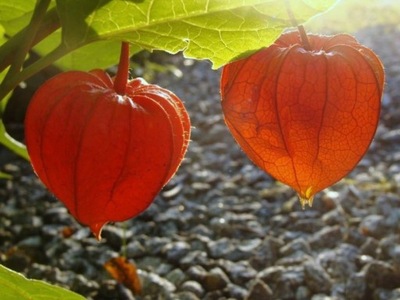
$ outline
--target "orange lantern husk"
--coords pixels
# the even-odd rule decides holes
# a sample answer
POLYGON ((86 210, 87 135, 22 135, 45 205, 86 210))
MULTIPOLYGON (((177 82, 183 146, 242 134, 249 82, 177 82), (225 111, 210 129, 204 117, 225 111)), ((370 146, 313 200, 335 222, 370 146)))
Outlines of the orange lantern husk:
POLYGON ((156 85, 149 84, 141 78, 128 80, 129 54, 129 44, 123 43, 121 54, 120 68, 114 80, 103 70, 94 70, 90 72, 74 71, 62 73, 50 79, 39 88, 32 99, 27 111, 25 122, 25 133, 27 148, 34 171, 51 192, 64 203, 74 217, 83 224, 89 227, 95 236, 100 240, 102 227, 107 223, 127 220, 141 213, 151 204, 157 194, 176 172, 186 152, 190 135, 190 122, 189 117, 180 99, 173 93, 156 85))
POLYGON ((298 193, 302 206, 311 205, 315 194, 338 181, 354 168, 367 151, 377 128, 380 110, 380 104, 384 83, 384 70, 379 58, 369 49, 361 45, 352 36, 343 34, 334 36, 308 35, 310 49, 304 48, 298 31, 285 33, 271 46, 261 50, 247 58, 226 65, 223 69, 221 79, 221 89, 222 105, 225 121, 235 139, 247 155, 255 164, 278 180, 292 187, 298 193))

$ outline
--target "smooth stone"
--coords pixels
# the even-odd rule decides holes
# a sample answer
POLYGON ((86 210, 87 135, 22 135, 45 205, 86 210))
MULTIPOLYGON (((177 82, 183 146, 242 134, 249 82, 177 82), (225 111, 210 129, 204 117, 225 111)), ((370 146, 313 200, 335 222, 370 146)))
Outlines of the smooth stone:
POLYGON ((362 270, 365 274, 367 284, 370 289, 383 288, 387 289, 391 289, 399 287, 400 283, 400 274, 396 274, 394 268, 391 264, 387 262, 378 261, 374 261, 369 264, 365 266, 362 270))
POLYGON ((334 248, 338 245, 337 244, 341 242, 343 237, 341 229, 339 226, 335 226, 331 227, 325 227, 319 231, 315 233, 310 237, 309 242, 310 245, 313 250, 326 248, 330 249, 334 248))
POLYGON ((142 284, 142 293, 145 295, 160 297, 165 297, 162 299, 171 299, 171 295, 175 292, 176 288, 171 282, 165 279, 154 273, 144 271, 139 269, 138 274, 141 280, 142 284))
POLYGON ((277 266, 272 266, 258 273, 258 277, 272 289, 274 295, 274 299, 294 299, 296 291, 299 286, 304 285, 304 268, 301 266, 293 266, 289 267, 277 266))
POLYGON ((208 257, 206 252, 196 250, 198 251, 192 251, 190 252, 185 256, 181 259, 180 264, 183 269, 185 269, 195 265, 199 265, 206 266, 210 264, 208 257))
POLYGON ((305 282, 312 292, 317 293, 322 293, 329 292, 332 286, 332 281, 328 274, 322 267, 322 266, 317 263, 312 261, 309 261, 304 264, 304 270, 305 282))
POLYGON ((183 292, 176 293, 176 299, 183 300, 200 300, 200 298, 193 293, 189 291, 181 291, 183 292))
POLYGON ((261 299, 266 300, 270 300, 274 299, 273 296, 273 292, 269 286, 264 282, 260 280, 257 280, 251 285, 250 290, 248 296, 247 295, 246 300, 259 300, 261 299))
POLYGON ((226 256, 229 252, 233 251, 234 248, 230 239, 226 238, 221 238, 221 239, 214 241, 210 241, 207 246, 208 246, 208 250, 210 257, 215 258, 221 258, 226 256))
POLYGON ((362 245, 360 249, 360 251, 363 255, 367 255, 372 257, 376 257, 378 253, 379 247, 379 241, 374 238, 370 237, 368 237, 364 243, 362 245))
POLYGON ((360 232, 367 236, 373 237, 379 239, 383 237, 387 234, 387 227, 385 223, 385 219, 383 216, 379 215, 370 215, 365 218, 362 221, 359 227, 360 232))
POLYGON ((199 282, 192 280, 188 280, 190 281, 185 281, 180 287, 180 291, 183 291, 190 292, 198 297, 202 297, 205 293, 205 291, 201 284, 199 282))
POLYGON ((311 254, 311 250, 310 246, 308 242, 302 238, 298 238, 290 242, 284 246, 279 250, 279 254, 284 257, 291 256, 297 256, 306 254, 309 255, 311 254))
POLYGON ((179 287, 183 282, 187 280, 187 276, 182 270, 178 269, 175 269, 171 271, 164 277, 177 287, 179 287))
POLYGON ((206 291, 210 291, 221 290, 225 288, 230 282, 229 278, 228 277, 222 269, 218 267, 215 267, 210 270, 206 275, 204 279, 203 283, 202 283, 206 291))
POLYGON ((360 273, 355 273, 348 277, 348 279, 345 286, 345 295, 347 299, 361 300, 365 299, 367 290, 367 286, 365 273, 359 272, 360 273))
POLYGON ((187 242, 181 241, 176 241, 178 242, 173 242, 166 245, 163 247, 162 252, 170 263, 176 264, 191 251, 191 247, 187 242))
POLYGON ((279 250, 284 244, 282 240, 276 238, 270 237, 266 237, 254 252, 254 255, 250 258, 249 263, 255 270, 260 271, 275 263, 279 256, 279 250))
POLYGON ((297 300, 306 300, 310 299, 311 293, 311 292, 308 287, 304 286, 299 286, 297 290, 296 291, 295 298, 297 300))
POLYGON ((193 265, 195 266, 191 266, 186 272, 189 277, 195 281, 200 282, 202 282, 207 274, 207 272, 205 268, 199 265, 193 265))
POLYGON ((221 267, 227 274, 233 283, 240 286, 246 286, 249 281, 253 279, 257 276, 257 272, 251 267, 247 261, 234 262, 227 260, 219 260, 218 263, 221 267))
POLYGON ((139 258, 144 256, 147 254, 145 248, 139 241, 135 240, 131 242, 126 246, 126 256, 129 258, 139 258))

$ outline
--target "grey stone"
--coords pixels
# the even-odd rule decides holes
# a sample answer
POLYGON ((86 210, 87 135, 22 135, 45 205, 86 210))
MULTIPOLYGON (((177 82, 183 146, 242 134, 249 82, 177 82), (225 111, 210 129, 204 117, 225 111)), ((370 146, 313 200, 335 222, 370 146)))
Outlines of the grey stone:
POLYGON ((183 282, 187 280, 187 276, 182 270, 178 269, 175 269, 171 271, 164 277, 177 287, 179 287, 183 282))
POLYGON ((201 266, 197 265, 193 265, 195 266, 191 266, 186 272, 187 275, 192 279, 199 282, 203 281, 207 273, 206 269, 201 266))
POLYGON ((246 286, 248 282, 256 277, 257 273, 249 264, 247 261, 236 262, 232 262, 227 260, 218 260, 218 263, 221 267, 227 274, 233 283, 238 285, 241 286, 246 286))
POLYGON ((248 294, 248 289, 243 286, 241 286, 234 284, 228 284, 228 286, 226 288, 228 294, 230 299, 245 299, 248 294))
POLYGON ((148 272, 142 270, 138 270, 138 274, 142 283, 142 293, 145 295, 163 297, 165 297, 161 299, 172 299, 172 294, 175 292, 176 288, 172 283, 165 279, 154 273, 148 272))
POLYGON ((294 299, 296 291, 299 286, 304 285, 304 268, 301 266, 294 266, 286 268, 282 266, 277 266, 273 267, 270 267, 262 271, 258 274, 258 278, 268 285, 272 289, 274 293, 274 299, 294 299))
POLYGON ((223 270, 218 267, 214 267, 216 268, 211 269, 206 275, 203 282, 203 285, 206 291, 210 291, 221 290, 225 288, 230 282, 230 281, 228 277, 223 270))
POLYGON ((129 258, 136 258, 144 256, 146 254, 146 250, 145 248, 139 241, 135 240, 131 242, 126 246, 126 256, 129 258))
POLYGON ((190 292, 198 297, 202 297, 205 293, 205 291, 201 284, 199 282, 191 280, 187 281, 186 281, 181 285, 180 290, 190 292))
POLYGON ((389 143, 400 143, 400 129, 396 129, 388 131, 386 133, 381 136, 382 140, 389 143))
POLYGON ((266 237, 261 243, 259 247, 255 249, 254 254, 250 259, 250 264, 255 270, 260 271, 274 264, 279 256, 279 250, 284 244, 282 240, 275 238, 270 237, 266 237))
POLYGON ((324 227, 324 222, 320 219, 316 219, 310 218, 312 219, 302 219, 298 220, 293 223, 290 224, 288 228, 289 230, 302 232, 309 233, 314 233, 320 230, 324 227))
POLYGON ((312 261, 309 261, 304 264, 304 270, 305 282, 312 292, 317 293, 322 293, 329 292, 332 286, 332 282, 327 272, 318 264, 312 261))
POLYGON ((200 298, 193 293, 188 291, 181 291, 183 292, 176 293, 176 299, 183 300, 200 300, 200 298))
POLYGON ((200 236, 212 237, 213 236, 213 232, 207 227, 203 224, 199 224, 197 225, 191 229, 191 232, 200 236))
POLYGON ((188 253, 186 256, 181 259, 180 263, 181 267, 185 269, 195 265, 199 265, 206 266, 210 263, 208 259, 207 253, 203 251, 200 251, 196 250, 198 251, 193 251, 188 253))
POLYGON ((358 247, 361 247, 365 242, 368 237, 364 235, 360 232, 358 228, 352 227, 348 228, 344 227, 343 229, 344 233, 343 241, 350 244, 354 245, 358 247))
POLYGON ((265 269, 260 272, 259 271, 258 277, 262 280, 267 283, 270 282, 276 282, 281 278, 283 273, 285 272, 285 268, 282 266, 273 266, 265 269))
POLYGON ((208 250, 211 258, 222 258, 228 254, 229 252, 233 251, 234 247, 232 244, 231 240, 227 238, 221 238, 221 239, 214 241, 210 241, 208 244, 208 250))
POLYGON ((99 289, 99 284, 95 281, 89 280, 84 276, 80 274, 77 274, 77 275, 73 277, 73 280, 71 284, 71 290, 72 290, 77 293, 87 295, 92 293, 99 289))
POLYGON ((245 300, 259 300, 261 299, 266 300, 273 299, 273 293, 271 289, 267 284, 260 280, 258 280, 254 282, 250 288, 250 289, 249 293, 245 300))
POLYGON ((220 290, 214 290, 216 291, 207 292, 205 296, 201 299, 204 300, 219 300, 226 299, 226 297, 224 291, 220 290))
POLYGON ((369 215, 363 219, 359 227, 360 233, 361 231, 364 235, 373 237, 379 239, 385 236, 387 232, 387 227, 385 223, 385 219, 383 216, 379 215, 369 215))
POLYGON ((396 300, 400 299, 400 288, 399 288, 392 290, 390 297, 390 299, 388 300, 396 300))
POLYGON ((248 260, 249 258, 254 256, 256 252, 256 250, 261 244, 261 239, 255 238, 257 239, 250 239, 242 240, 234 245, 226 255, 225 258, 227 259, 235 262, 243 260, 248 260))
POLYGON ((137 267, 140 269, 148 271, 152 271, 155 272, 160 266, 163 262, 162 258, 158 257, 150 256, 144 256, 146 257, 139 258, 135 260, 137 267))
POLYGON ((363 273, 355 273, 350 276, 345 286, 345 295, 346 299, 361 300, 365 299, 367 290, 367 286, 365 274, 363 273))
POLYGON ((370 237, 368 237, 361 247, 360 250, 362 254, 367 255, 372 257, 376 257, 378 253, 379 245, 379 241, 374 238, 370 237))
POLYGON ((381 260, 388 260, 392 258, 394 249, 399 245, 400 245, 400 236, 397 234, 391 234, 380 240, 379 245, 379 251, 380 249, 379 258, 381 260))
POLYGON ((307 241, 302 238, 299 238, 294 240, 282 247, 279 251, 281 256, 297 256, 307 254, 307 255, 311 254, 311 250, 310 246, 307 241))
POLYGON ((399 287, 400 283, 400 274, 396 274, 394 269, 392 265, 386 262, 378 261, 374 261, 369 264, 365 266, 362 270, 365 274, 367 284, 370 289, 382 288, 391 289, 399 287))
POLYGON ((344 213, 339 209, 335 209, 326 213, 322 216, 322 220, 325 224, 330 226, 337 225, 341 225, 341 226, 345 223, 346 219, 344 213))
POLYGON ((148 255, 152 255, 156 256, 162 254, 162 249, 171 241, 169 238, 163 237, 153 237, 145 240, 145 248, 148 253, 148 255))
POLYGON ((311 298, 311 300, 335 300, 335 298, 328 296, 324 294, 315 294, 317 295, 313 295, 311 298))
POLYGON ((298 300, 306 300, 310 299, 311 293, 308 287, 306 286, 299 286, 297 290, 296 291, 295 299, 298 300))
POLYGON ((311 236, 309 240, 309 243, 312 249, 319 249, 326 248, 330 249, 334 248, 338 245, 337 244, 341 242, 343 236, 342 235, 341 228, 338 226, 335 226, 331 227, 325 227, 311 236))
POLYGON ((316 260, 326 271, 329 275, 337 281, 341 282, 345 282, 350 275, 354 273, 358 269, 356 264, 360 254, 360 252, 357 247, 349 244, 343 243, 337 248, 333 250, 327 250, 322 252, 318 255, 316 260))
POLYGON ((131 233, 128 230, 114 226, 110 225, 108 225, 103 227, 101 235, 103 240, 104 239, 107 243, 107 244, 111 246, 114 250, 119 251, 123 243, 123 242, 125 238, 125 242, 128 238, 130 238, 131 233))
POLYGON ((166 244, 162 250, 162 252, 166 257, 169 262, 176 264, 185 256, 189 253, 191 248, 189 244, 186 242, 182 241, 178 241, 172 243, 166 244))

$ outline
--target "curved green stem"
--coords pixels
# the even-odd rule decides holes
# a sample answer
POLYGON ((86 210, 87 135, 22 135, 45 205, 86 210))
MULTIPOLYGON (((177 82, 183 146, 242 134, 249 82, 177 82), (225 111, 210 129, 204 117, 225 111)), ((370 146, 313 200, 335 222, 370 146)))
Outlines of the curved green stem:
POLYGON ((15 153, 28 161, 30 160, 29 155, 27 151, 26 146, 13 138, 6 132, 3 122, 0 119, 0 144, 1 144, 15 153))
MULTIPOLYGON (((27 54, 30 50, 38 29, 42 20, 45 15, 48 8, 51 0, 38 0, 35 7, 32 17, 25 33, 24 38, 17 51, 13 61, 0 87, 0 92, 6 87, 8 86, 8 82, 12 80, 20 71, 22 67, 25 60, 27 54)), ((5 92, 4 96, 0 98, 0 102, 8 93, 10 90, 5 92)))
POLYGON ((3 83, 0 87, 0 99, 2 99, 11 91, 17 87, 19 83, 27 79, 46 67, 50 65, 63 56, 70 52, 72 50, 66 48, 62 43, 61 45, 48 54, 26 68, 9 79, 7 82, 3 81, 3 83))

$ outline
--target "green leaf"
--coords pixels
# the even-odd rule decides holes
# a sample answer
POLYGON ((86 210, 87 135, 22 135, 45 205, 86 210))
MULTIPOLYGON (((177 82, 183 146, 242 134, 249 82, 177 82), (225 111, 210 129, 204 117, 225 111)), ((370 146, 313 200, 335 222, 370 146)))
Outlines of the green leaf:
POLYGON ((12 176, 6 173, 2 172, 0 172, 0 179, 5 179, 9 180, 13 178, 12 176))
MULTIPOLYGON (((201 0, 193 1, 171 0, 158 1, 106 0, 57 0, 57 6, 63 30, 63 41, 68 49, 75 49, 87 44, 101 40, 125 40, 137 45, 141 48, 149 50, 162 50, 172 53, 183 51, 186 57, 211 60, 215 69, 239 57, 271 44, 285 28, 290 27, 291 22, 287 13, 286 1, 280 0, 201 0)), ((298 22, 302 23, 312 16, 321 12, 334 4, 337 0, 290 0, 291 5, 298 22)))
POLYGON ((34 0, 15 0, 11 1, 7 0, 0 0, 0 21, 3 26, 6 30, 7 34, 12 35, 14 34, 23 27, 27 25, 30 18, 32 14, 36 1, 34 0))
POLYGON ((29 280, 20 274, 15 272, 0 265, 0 280, 1 298, 6 300, 10 299, 27 300, 48 300, 52 299, 67 300, 81 300, 85 299, 81 296, 68 290, 37 280, 29 280))
MULTIPOLYGON (((12 94, 10 92, 4 99, 0 99, 0 122, 4 112, 9 99, 10 98, 12 94)), ((1 45, 6 41, 5 36, 4 38, 5 31, 4 27, 0 24, 0 45, 1 45)), ((2 82, 8 70, 8 68, 1 72, 0 73, 0 82, 2 82)))
MULTIPOLYGON (((104 69, 117 63, 119 59, 120 49, 120 43, 113 40, 102 40, 88 44, 62 57, 62 58, 55 62, 55 65, 61 69, 66 70, 72 70, 70 69, 88 71, 97 68, 104 69)), ((60 44, 61 40, 61 32, 57 31, 41 42, 34 48, 37 53, 43 56, 60 44)), ((131 50, 132 54, 140 51, 141 49, 132 45, 131 50)))

